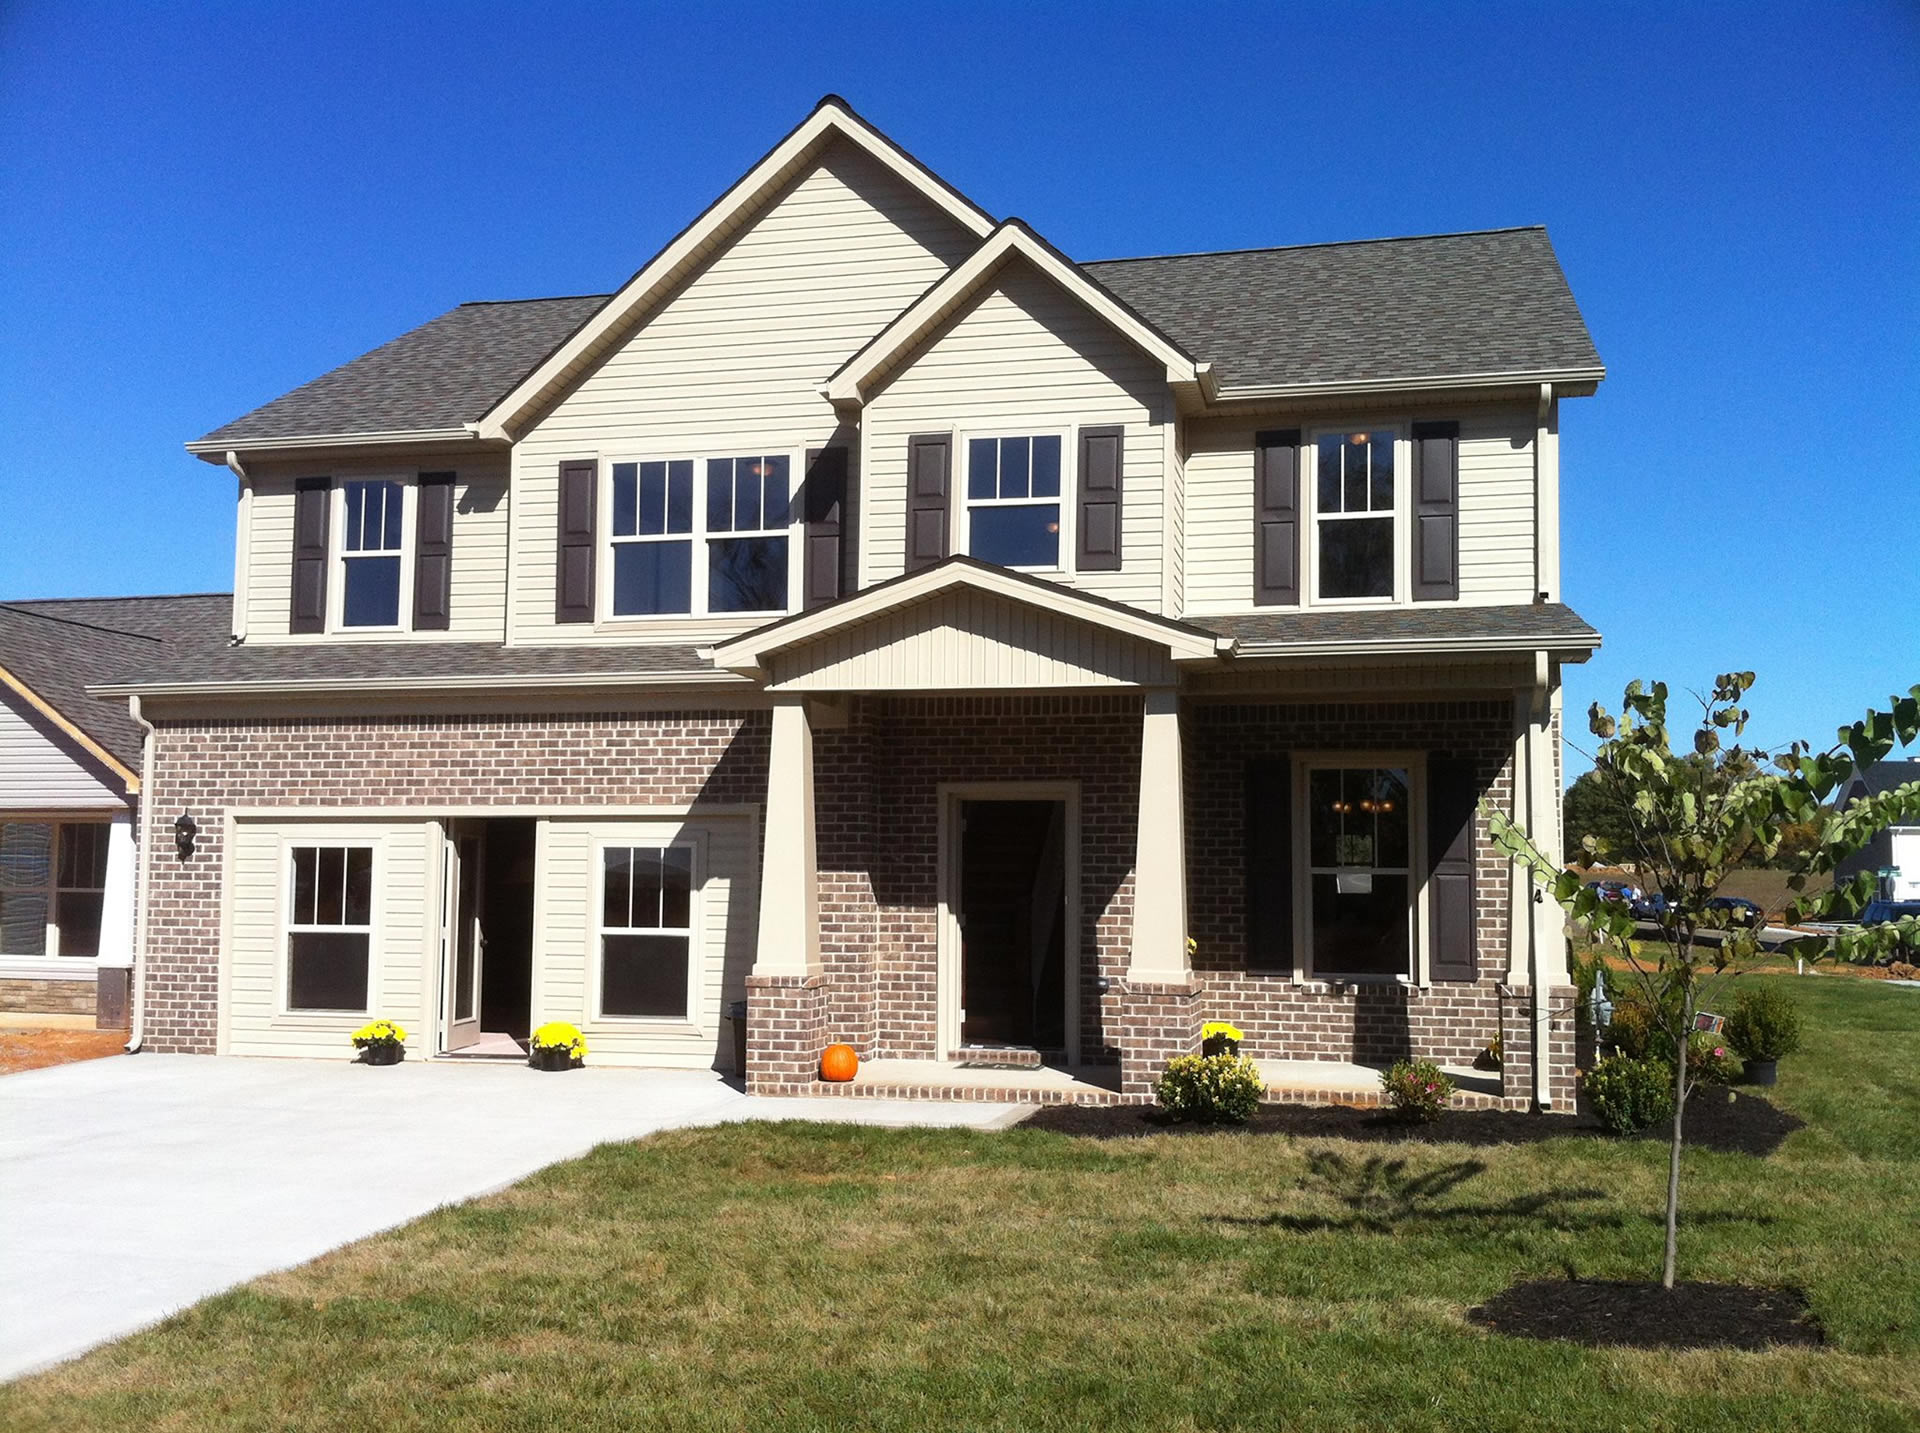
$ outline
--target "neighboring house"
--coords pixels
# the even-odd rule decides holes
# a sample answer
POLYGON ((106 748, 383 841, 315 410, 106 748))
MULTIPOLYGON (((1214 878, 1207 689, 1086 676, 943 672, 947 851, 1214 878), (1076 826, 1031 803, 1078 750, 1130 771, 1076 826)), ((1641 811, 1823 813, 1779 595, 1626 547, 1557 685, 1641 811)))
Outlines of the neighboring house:
POLYGON ((1462 1064, 1501 1034, 1505 1104, 1571 1103, 1571 995, 1558 910, 1533 902, 1486 837, 1484 799, 1558 849, 1560 666, 1588 658, 1599 636, 1560 601, 1559 402, 1593 392, 1604 371, 1541 229, 1075 264, 1018 220, 995 220, 831 97, 612 295, 464 305, 187 446, 239 478, 233 640, 132 664, 102 691, 137 696, 155 731, 146 773, 151 850, 135 1032, 152 1049, 336 1057, 369 1015, 402 1020, 415 1055, 511 1049, 536 1021, 579 1023, 597 1062, 730 1068, 729 1005, 746 1000, 749 1087, 806 1092, 829 1040, 857 1047, 862 1091, 1138 1098, 1211 1017, 1237 1021, 1252 1053, 1295 1087, 1408 1052, 1462 1064), (171 832, 184 813, 200 835, 177 860, 171 832))
POLYGON ((107 1030, 127 1025, 130 969, 134 953, 135 827, 143 763, 143 731, 126 700, 91 696, 85 686, 153 659, 181 638, 192 641, 225 629, 232 598, 225 593, 199 596, 0 602, 0 1014, 42 1016, 72 1024, 84 1018, 107 1030))
MULTIPOLYGON (((1920 900, 1920 827, 1896 826, 1880 830, 1862 850, 1837 868, 1836 879, 1843 882, 1866 870, 1877 876, 1877 892, 1882 899, 1901 901, 1920 900)), ((1865 797, 1879 795, 1920 780, 1920 760, 1883 761, 1855 776, 1835 804, 1842 810, 1865 797)))

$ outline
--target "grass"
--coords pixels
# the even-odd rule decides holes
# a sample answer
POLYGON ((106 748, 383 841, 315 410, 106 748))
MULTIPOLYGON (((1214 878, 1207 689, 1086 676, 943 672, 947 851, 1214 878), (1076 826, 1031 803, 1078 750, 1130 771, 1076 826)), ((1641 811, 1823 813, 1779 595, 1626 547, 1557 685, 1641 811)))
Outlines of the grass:
POLYGON ((1808 1050, 1783 1066, 1777 1097, 1811 1122, 1769 1160, 1695 1150, 1687 1155, 1683 1277, 1803 1286, 1833 1341, 1827 1350, 1662 1353, 1587 1349, 1489 1336, 1462 1314, 1519 1277, 1650 1277, 1658 1268, 1664 1148, 1572 1138, 1494 1150, 1241 1136, 1099 1143, 1021 1130, 992 1134, 769 1124, 680 1133, 615 1147, 202 1304, 158 1327, 0 1392, 0 1427, 31 1428, 560 1428, 569 1429, 1278 1428, 1883 1429, 1920 1427, 1920 1258, 1906 1251, 1920 1169, 1920 997, 1863 982, 1822 978, 1794 982, 1810 1025, 1808 1050))

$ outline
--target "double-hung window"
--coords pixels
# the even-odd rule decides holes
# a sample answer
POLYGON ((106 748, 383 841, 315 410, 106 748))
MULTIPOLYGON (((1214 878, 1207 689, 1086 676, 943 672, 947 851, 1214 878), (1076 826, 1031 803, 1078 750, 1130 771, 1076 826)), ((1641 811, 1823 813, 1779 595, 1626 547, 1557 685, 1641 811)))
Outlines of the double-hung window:
POLYGON ((58 857, 56 865, 55 916, 59 932, 59 953, 64 956, 97 957, 99 949, 110 827, 105 822, 64 823, 59 826, 58 857))
POLYGON ((694 463, 690 460, 614 464, 612 468, 612 512, 611 537, 613 548, 612 611, 616 616, 690 613, 691 595, 694 463))
POLYGON ((611 464, 611 578, 607 609, 612 617, 785 612, 791 608, 791 454, 765 454, 753 456, 623 462, 611 464))
POLYGON ((342 568, 340 624, 348 628, 397 628, 401 621, 403 526, 406 486, 397 480, 351 480, 341 484, 343 525, 340 546, 342 568))
POLYGON ((1380 430, 1321 435, 1316 444, 1316 484, 1317 596, 1324 600, 1392 598, 1396 589, 1396 513, 1395 432, 1380 430))
POLYGON ((608 846, 603 852, 599 1014, 604 1017, 690 1019, 694 850, 689 845, 631 846, 608 846))
POLYGON ((1317 978, 1374 977, 1411 979, 1414 973, 1412 933, 1413 831, 1410 772, 1406 767, 1353 765, 1329 766, 1309 765, 1306 772, 1307 871, 1309 972, 1317 978))
POLYGON ((46 822, 0 822, 0 955, 47 956, 51 912, 52 826, 46 822))
POLYGON ((98 956, 110 826, 104 821, 59 823, 0 821, 0 956, 52 956, 90 958, 98 956))
POLYGON ((289 851, 287 937, 287 1009, 293 1011, 362 1013, 368 1009, 371 956, 373 870, 373 848, 367 844, 295 844, 289 851))
POLYGON ((976 559, 1012 568, 1053 569, 1061 568, 1062 466, 1063 440, 1058 434, 976 438, 968 439, 966 476, 968 553, 976 559))
POLYGON ((790 459, 783 454, 707 460, 708 610, 715 613, 786 611, 788 603, 790 459))

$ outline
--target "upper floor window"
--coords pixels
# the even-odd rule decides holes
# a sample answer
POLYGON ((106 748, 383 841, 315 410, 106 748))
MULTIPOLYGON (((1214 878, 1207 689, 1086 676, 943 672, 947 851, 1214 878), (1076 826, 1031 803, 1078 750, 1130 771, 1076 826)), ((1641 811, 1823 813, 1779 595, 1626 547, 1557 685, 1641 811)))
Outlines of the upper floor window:
POLYGON ((348 481, 340 485, 343 509, 341 552, 343 570, 340 623, 345 627, 393 628, 400 625, 405 484, 392 480, 348 481))
POLYGON ((608 609, 613 617, 785 612, 791 608, 791 454, 618 463, 611 464, 611 581, 608 609))
POLYGON ((1055 569, 1061 568, 1062 468, 1063 439, 1057 434, 972 438, 967 441, 966 505, 968 553, 978 559, 1010 568, 1055 569))
POLYGON ((1396 511, 1395 432, 1388 430, 1323 434, 1316 443, 1316 504, 1314 525, 1317 554, 1317 597, 1325 600, 1392 598, 1396 589, 1395 539, 1396 511))

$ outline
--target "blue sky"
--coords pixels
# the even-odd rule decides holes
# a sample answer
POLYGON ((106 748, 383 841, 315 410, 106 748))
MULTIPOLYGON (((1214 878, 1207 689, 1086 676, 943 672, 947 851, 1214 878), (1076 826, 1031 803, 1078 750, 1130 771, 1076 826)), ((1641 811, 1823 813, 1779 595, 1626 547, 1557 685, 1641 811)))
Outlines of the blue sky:
POLYGON ((1546 223, 1612 376, 1596 396, 1564 407, 1566 595, 1608 638, 1602 655, 1567 677, 1570 713, 1642 674, 1696 687, 1727 666, 1757 669, 1758 737, 1819 736, 1920 672, 1920 8, 1907 3, 1602 7, 1532 5, 944 6, 138 6, 12 0, 0 10, 0 417, 9 450, 0 471, 0 598, 223 589, 231 582, 231 480, 180 443, 466 299, 603 291, 621 281, 829 91, 836 91, 995 215, 1018 214, 1079 259, 1546 223))

